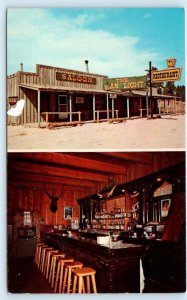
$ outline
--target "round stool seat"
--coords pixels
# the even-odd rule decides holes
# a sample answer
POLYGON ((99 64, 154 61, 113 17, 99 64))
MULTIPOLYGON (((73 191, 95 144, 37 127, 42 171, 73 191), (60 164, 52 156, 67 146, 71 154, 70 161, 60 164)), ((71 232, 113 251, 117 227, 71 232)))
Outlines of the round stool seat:
POLYGON ((96 283, 95 278, 96 271, 93 269, 89 267, 84 267, 80 269, 76 269, 74 270, 74 274, 73 291, 71 292, 75 293, 76 292, 77 278, 78 280, 78 292, 79 294, 83 292, 85 293, 85 287, 84 278, 86 278, 86 293, 90 293, 91 292, 90 281, 90 277, 91 279, 93 293, 97 293, 96 283))
POLYGON ((84 268, 74 270, 74 273, 78 276, 87 276, 96 274, 96 271, 93 269, 89 267, 82 267, 84 268))

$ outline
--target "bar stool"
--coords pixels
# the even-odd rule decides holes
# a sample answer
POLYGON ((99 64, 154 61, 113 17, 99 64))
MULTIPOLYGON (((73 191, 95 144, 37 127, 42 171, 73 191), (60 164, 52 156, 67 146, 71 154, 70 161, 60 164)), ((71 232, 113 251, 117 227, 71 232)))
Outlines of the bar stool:
POLYGON ((35 256, 34 261, 37 266, 38 264, 39 248, 41 248, 39 247, 46 245, 43 243, 39 243, 36 245, 35 256))
POLYGON ((39 245, 38 254, 38 259, 37 263, 38 269, 40 266, 40 265, 42 250, 43 248, 47 248, 49 246, 45 244, 40 246, 39 245))
POLYGON ((52 254, 52 257, 50 270, 49 279, 49 283, 53 289, 54 284, 54 280, 56 273, 55 275, 56 271, 56 262, 57 258, 63 258, 67 255, 64 253, 61 253, 57 254, 52 254))
POLYGON ((96 271, 93 269, 89 267, 84 267, 80 269, 75 269, 74 272, 74 276, 73 289, 72 293, 75 293, 76 289, 77 281, 78 278, 78 292, 79 294, 83 292, 81 291, 85 292, 84 283, 84 278, 86 278, 86 293, 90 293, 91 289, 90 288, 90 278, 91 276, 92 287, 93 293, 97 293, 96 283, 95 278, 96 271))
POLYGON ((52 250, 53 250, 53 247, 44 247, 41 251, 41 256, 39 269, 40 269, 42 273, 43 273, 45 261, 46 259, 46 255, 47 251, 52 250))
POLYGON ((64 271, 64 264, 68 262, 74 262, 74 258, 72 257, 68 257, 68 256, 64 258, 57 258, 58 263, 57 266, 56 281, 55 279, 54 293, 56 293, 57 291, 58 285, 59 283, 59 287, 58 291, 60 294, 62 291, 62 287, 64 271))
POLYGON ((65 290, 67 290, 67 293, 70 293, 70 288, 72 284, 71 278, 72 272, 72 270, 79 268, 82 268, 83 265, 84 264, 78 261, 73 261, 75 262, 65 263, 64 268, 65 266, 64 279, 63 284, 62 293, 65 293, 65 290))
POLYGON ((43 275, 47 278, 45 279, 48 279, 50 267, 51 265, 52 254, 56 254, 60 251, 58 250, 49 250, 48 252, 47 250, 46 258, 45 262, 43 275))

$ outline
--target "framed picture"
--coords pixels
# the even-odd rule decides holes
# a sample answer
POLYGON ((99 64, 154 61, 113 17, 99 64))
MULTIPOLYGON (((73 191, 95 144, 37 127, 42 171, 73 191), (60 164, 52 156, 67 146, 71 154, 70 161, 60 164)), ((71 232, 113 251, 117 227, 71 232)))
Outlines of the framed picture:
POLYGON ((171 199, 162 199, 161 202, 161 217, 167 217, 169 210, 171 199))
POLYGON ((71 219, 73 214, 73 208, 71 207, 64 207, 64 219, 71 219))

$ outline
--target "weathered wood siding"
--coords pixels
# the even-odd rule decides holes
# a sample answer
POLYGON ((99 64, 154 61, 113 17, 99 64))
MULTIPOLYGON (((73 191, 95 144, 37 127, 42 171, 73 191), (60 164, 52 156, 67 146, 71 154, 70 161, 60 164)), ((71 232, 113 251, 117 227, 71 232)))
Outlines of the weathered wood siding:
POLYGON ((61 87, 74 88, 89 89, 96 90, 98 89, 103 90, 103 78, 106 78, 106 76, 99 75, 95 74, 78 71, 67 69, 62 68, 58 68, 42 65, 37 65, 37 73, 39 77, 39 84, 45 86, 45 85, 53 87, 61 87), (63 72, 68 74, 79 75, 83 75, 89 77, 95 77, 96 79, 96 85, 92 84, 88 84, 76 82, 63 81, 59 80, 56 79, 56 72, 63 72))

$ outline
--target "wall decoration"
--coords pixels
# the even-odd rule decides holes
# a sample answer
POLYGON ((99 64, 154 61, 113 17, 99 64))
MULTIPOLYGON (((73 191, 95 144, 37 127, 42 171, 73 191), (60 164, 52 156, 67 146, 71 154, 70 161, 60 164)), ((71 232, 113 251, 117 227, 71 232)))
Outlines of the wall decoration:
POLYGON ((73 215, 73 208, 71 207, 64 207, 64 219, 71 219, 73 215))
POLYGON ((167 217, 169 210, 171 199, 162 199, 161 202, 161 217, 167 217))

